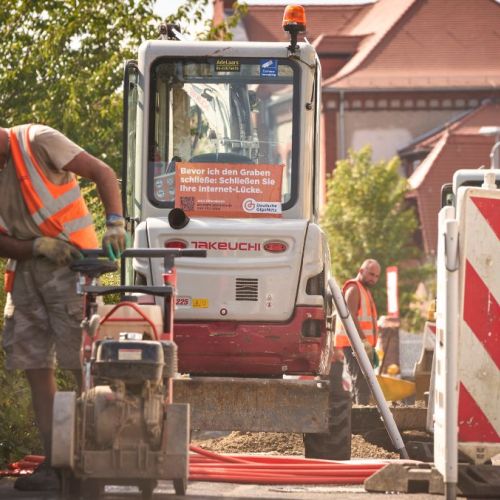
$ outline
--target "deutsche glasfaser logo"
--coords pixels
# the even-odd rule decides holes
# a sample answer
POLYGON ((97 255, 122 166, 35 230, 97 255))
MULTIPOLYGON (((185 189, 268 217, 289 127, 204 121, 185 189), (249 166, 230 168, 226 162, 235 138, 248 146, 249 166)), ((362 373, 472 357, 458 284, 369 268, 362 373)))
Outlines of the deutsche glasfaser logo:
POLYGON ((257 201, 251 198, 246 198, 242 204, 243 210, 248 213, 257 213, 261 214, 265 213, 272 214, 277 214, 281 213, 281 202, 271 202, 257 201))

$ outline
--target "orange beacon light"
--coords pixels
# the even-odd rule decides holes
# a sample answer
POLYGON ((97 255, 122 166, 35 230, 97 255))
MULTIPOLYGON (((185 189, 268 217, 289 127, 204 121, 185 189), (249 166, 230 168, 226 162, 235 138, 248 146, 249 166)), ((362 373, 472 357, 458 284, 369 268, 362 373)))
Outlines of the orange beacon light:
POLYGON ((294 27, 298 31, 305 31, 306 27, 306 21, 305 10, 303 6, 299 5, 287 5, 284 11, 282 26, 285 31, 290 31, 290 28, 294 27))
POLYGON ((287 5, 284 11, 282 26, 284 30, 290 33, 290 41, 291 43, 289 48, 291 52, 295 52, 297 45, 297 36, 299 32, 304 32, 306 29, 306 19, 304 6, 298 5, 287 5))

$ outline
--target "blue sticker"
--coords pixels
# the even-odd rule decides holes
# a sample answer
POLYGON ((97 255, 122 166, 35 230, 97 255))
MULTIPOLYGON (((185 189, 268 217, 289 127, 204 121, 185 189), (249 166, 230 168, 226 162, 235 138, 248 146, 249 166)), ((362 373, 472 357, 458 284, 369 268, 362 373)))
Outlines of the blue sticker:
POLYGON ((260 77, 278 77, 278 59, 260 59, 260 77))

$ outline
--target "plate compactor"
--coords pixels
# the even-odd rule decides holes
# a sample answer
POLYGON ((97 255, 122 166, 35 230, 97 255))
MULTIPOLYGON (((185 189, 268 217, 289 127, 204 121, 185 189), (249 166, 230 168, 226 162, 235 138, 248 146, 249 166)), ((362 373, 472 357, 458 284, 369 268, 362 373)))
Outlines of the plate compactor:
POLYGON ((104 255, 99 251, 84 251, 85 258, 72 264, 72 269, 80 273, 80 292, 84 298, 84 318, 82 322, 82 390, 79 396, 74 392, 57 392, 54 401, 51 466, 61 471, 63 497, 68 498, 97 498, 104 493, 105 485, 133 485, 138 487, 144 499, 151 499, 158 480, 172 480, 176 494, 185 495, 187 486, 189 441, 189 404, 173 404, 172 381, 177 372, 177 348, 173 339, 173 321, 175 298, 175 277, 174 258, 179 257, 206 257, 206 250, 158 249, 128 249, 123 256, 141 259, 163 258, 164 286, 131 285, 127 286, 101 286, 96 282, 100 275, 117 270, 116 263, 98 257, 104 255), (110 294, 120 294, 122 300, 112 305, 106 305, 97 297, 110 294), (154 302, 154 296, 163 298, 163 307, 154 302))

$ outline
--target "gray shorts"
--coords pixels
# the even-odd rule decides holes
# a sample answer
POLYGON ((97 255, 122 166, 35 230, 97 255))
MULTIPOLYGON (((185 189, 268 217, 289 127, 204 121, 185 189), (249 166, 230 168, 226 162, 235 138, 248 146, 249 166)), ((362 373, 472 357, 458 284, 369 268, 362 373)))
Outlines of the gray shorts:
POLYGON ((6 369, 24 369, 55 368, 55 361, 63 369, 80 369, 81 322, 83 315, 83 297, 76 294, 77 275, 67 267, 58 267, 45 259, 39 258, 17 263, 13 291, 7 297, 4 314, 3 347, 6 354, 6 369))

